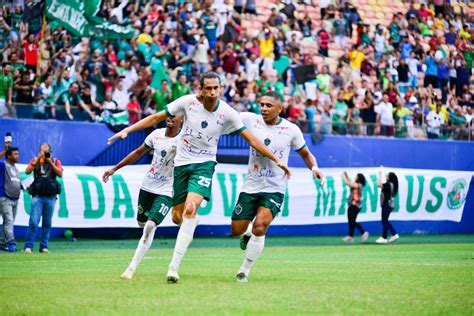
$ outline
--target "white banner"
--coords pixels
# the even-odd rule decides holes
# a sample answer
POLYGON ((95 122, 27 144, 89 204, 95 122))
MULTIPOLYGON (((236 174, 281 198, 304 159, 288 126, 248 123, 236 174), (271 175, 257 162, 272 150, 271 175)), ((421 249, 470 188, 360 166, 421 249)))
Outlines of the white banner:
MULTIPOLYGON (((100 179, 107 167, 64 167, 64 176, 61 182, 64 190, 58 198, 53 220, 53 227, 83 228, 88 227, 137 227, 135 218, 136 214, 138 194, 147 166, 128 166, 116 173, 106 185, 100 179)), ((281 211, 272 225, 303 225, 347 222, 347 198, 350 190, 342 181, 342 173, 345 169, 352 180, 357 173, 363 173, 368 181, 363 192, 363 208, 357 220, 363 222, 380 220, 381 212, 379 197, 380 192, 376 184, 379 168, 322 169, 328 181, 323 188, 312 179, 310 170, 302 168, 292 168, 293 175, 289 182, 285 201, 281 211)), ((473 172, 467 172, 386 168, 384 172, 395 172, 399 180, 399 193, 395 199, 395 209, 390 219, 403 221, 422 220, 434 221, 443 220, 461 222, 465 202, 473 172)), ((229 225, 231 215, 241 189, 247 166, 243 165, 218 164, 213 180, 213 193, 211 201, 203 204, 199 211, 201 225, 229 225)), ((27 226, 31 200, 29 194, 21 194, 16 225, 27 226)), ((162 226, 173 226, 171 216, 167 216, 162 226)), ((20 170, 24 170, 26 165, 19 165, 20 170)), ((22 178, 26 180, 26 176, 22 171, 22 178)))

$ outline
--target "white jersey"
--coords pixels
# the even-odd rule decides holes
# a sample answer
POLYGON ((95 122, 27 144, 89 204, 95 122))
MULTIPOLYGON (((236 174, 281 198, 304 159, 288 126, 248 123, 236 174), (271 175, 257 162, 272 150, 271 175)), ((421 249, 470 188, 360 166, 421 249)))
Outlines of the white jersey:
MULTIPOLYGON (((282 118, 276 125, 267 125, 261 116, 253 113, 246 112, 240 114, 245 125, 252 134, 266 145, 269 150, 279 159, 285 164, 287 164, 291 148, 298 151, 306 146, 304 138, 302 133, 298 126, 282 118)), ((251 193, 257 193, 261 192, 270 193, 285 193, 287 182, 284 171, 278 167, 276 163, 257 152, 254 148, 250 148, 248 172, 243 187, 242 192, 251 193)))
POLYGON ((168 116, 185 116, 182 132, 182 140, 178 144, 175 165, 179 166, 210 161, 216 161, 217 145, 221 135, 242 132, 245 127, 238 113, 225 102, 218 100, 218 104, 216 108, 213 112, 209 112, 197 98, 194 94, 181 97, 169 104, 165 110, 168 116))
POLYGON ((174 137, 165 137, 166 128, 161 128, 154 131, 146 137, 144 144, 147 148, 151 148, 153 151, 153 158, 150 167, 145 176, 142 184, 141 189, 148 192, 172 197, 173 193, 173 179, 174 159, 176 155, 176 149, 181 137, 181 133, 174 137))

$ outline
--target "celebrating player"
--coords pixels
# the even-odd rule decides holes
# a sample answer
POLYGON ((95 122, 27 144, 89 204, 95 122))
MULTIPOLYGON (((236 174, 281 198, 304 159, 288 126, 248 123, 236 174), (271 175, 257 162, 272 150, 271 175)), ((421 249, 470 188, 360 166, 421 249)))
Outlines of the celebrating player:
MULTIPOLYGON (((241 249, 246 250, 244 261, 237 274, 237 282, 247 282, 248 275, 251 267, 262 252, 264 247, 265 235, 270 224, 279 211, 283 202, 287 183, 284 172, 278 169, 277 165, 251 148, 247 176, 232 215, 232 236, 241 236, 241 249), (253 226, 249 224, 255 219, 253 226)), ((260 103, 261 107, 261 116, 253 113, 241 113, 242 120, 249 131, 265 144, 267 148, 286 164, 290 153, 290 147, 297 151, 303 159, 305 163, 313 172, 313 177, 321 180, 321 186, 323 182, 323 174, 319 171, 316 159, 308 149, 301 131, 296 125, 279 117, 283 107, 281 98, 276 92, 268 92, 262 96, 260 103)))
POLYGON ((238 113, 227 104, 219 99, 222 89, 219 75, 213 72, 207 72, 201 76, 198 95, 186 95, 169 104, 165 110, 144 119, 116 134, 109 139, 109 143, 118 138, 125 138, 130 133, 151 126, 160 122, 168 116, 184 115, 185 119, 182 134, 182 139, 178 144, 174 172, 173 221, 177 224, 181 224, 178 234, 172 259, 168 269, 167 278, 168 282, 175 283, 179 280, 178 270, 185 253, 192 240, 197 222, 197 211, 203 200, 210 200, 211 193, 212 179, 216 163, 217 144, 221 135, 226 134, 240 134, 256 151, 272 160, 276 166, 282 169, 282 174, 290 175, 290 171, 284 163, 246 129, 238 113))
POLYGON ((131 279, 144 256, 151 246, 157 226, 163 221, 172 206, 173 176, 174 161, 177 146, 180 136, 180 131, 182 123, 182 117, 166 118, 166 128, 157 129, 147 136, 143 144, 128 155, 114 167, 104 172, 102 181, 107 182, 109 178, 118 170, 123 167, 136 161, 145 154, 153 149, 153 156, 150 168, 146 174, 139 193, 137 220, 139 226, 144 228, 142 237, 139 242, 133 258, 128 267, 120 277, 124 279, 131 279))

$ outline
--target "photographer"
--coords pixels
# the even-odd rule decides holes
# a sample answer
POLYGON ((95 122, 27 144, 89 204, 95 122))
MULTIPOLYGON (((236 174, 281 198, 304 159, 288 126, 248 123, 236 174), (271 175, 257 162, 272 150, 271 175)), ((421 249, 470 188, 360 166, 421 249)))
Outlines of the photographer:
POLYGON ((16 252, 16 246, 13 229, 17 210, 18 201, 21 190, 20 173, 15 164, 17 163, 19 159, 18 148, 11 147, 11 136, 8 132, 5 141, 5 149, 0 152, 0 159, 4 154, 7 160, 3 161, 0 161, 0 214, 3 219, 3 228, 1 236, 2 250, 12 252, 16 252))
POLYGON ((26 175, 34 172, 34 180, 28 189, 29 192, 32 197, 29 225, 25 239, 25 245, 24 252, 29 254, 33 252, 38 225, 42 217, 42 231, 39 249, 41 253, 48 253, 48 243, 52 222, 52 218, 57 197, 61 192, 61 187, 56 178, 57 176, 62 177, 63 170, 62 165, 59 159, 51 157, 51 146, 44 142, 40 147, 40 151, 37 157, 33 158, 30 162, 25 171, 26 175))

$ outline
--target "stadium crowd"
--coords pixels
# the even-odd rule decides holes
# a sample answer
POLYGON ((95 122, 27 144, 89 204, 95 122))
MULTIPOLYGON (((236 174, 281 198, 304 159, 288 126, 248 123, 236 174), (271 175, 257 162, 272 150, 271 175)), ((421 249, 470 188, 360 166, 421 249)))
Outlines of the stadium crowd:
POLYGON ((244 28, 243 23, 259 15, 256 1, 152 1, 104 0, 100 15, 115 23, 132 25, 135 33, 132 39, 102 40, 77 37, 53 23, 24 19, 22 5, 15 2, 4 6, 0 20, 0 57, 3 63, 0 78, 0 115, 12 117, 29 117, 49 119, 104 122, 112 125, 133 123, 146 116, 161 110, 172 100, 197 91, 199 74, 212 69, 219 74, 224 87, 223 98, 238 111, 259 112, 258 98, 267 91, 275 91, 286 100, 282 116, 299 125, 304 132, 311 132, 362 135, 379 135, 399 137, 473 139, 474 78, 472 74, 474 51, 474 16, 468 12, 455 12, 447 0, 416 1, 385 24, 374 25, 363 21, 356 6, 346 0, 292 1, 268 1, 270 10, 261 28, 244 28), (342 51, 333 68, 327 65, 333 47, 342 51), (316 21, 304 9, 319 6, 321 18, 316 21), (304 48, 314 44, 321 59, 317 61, 304 48))

